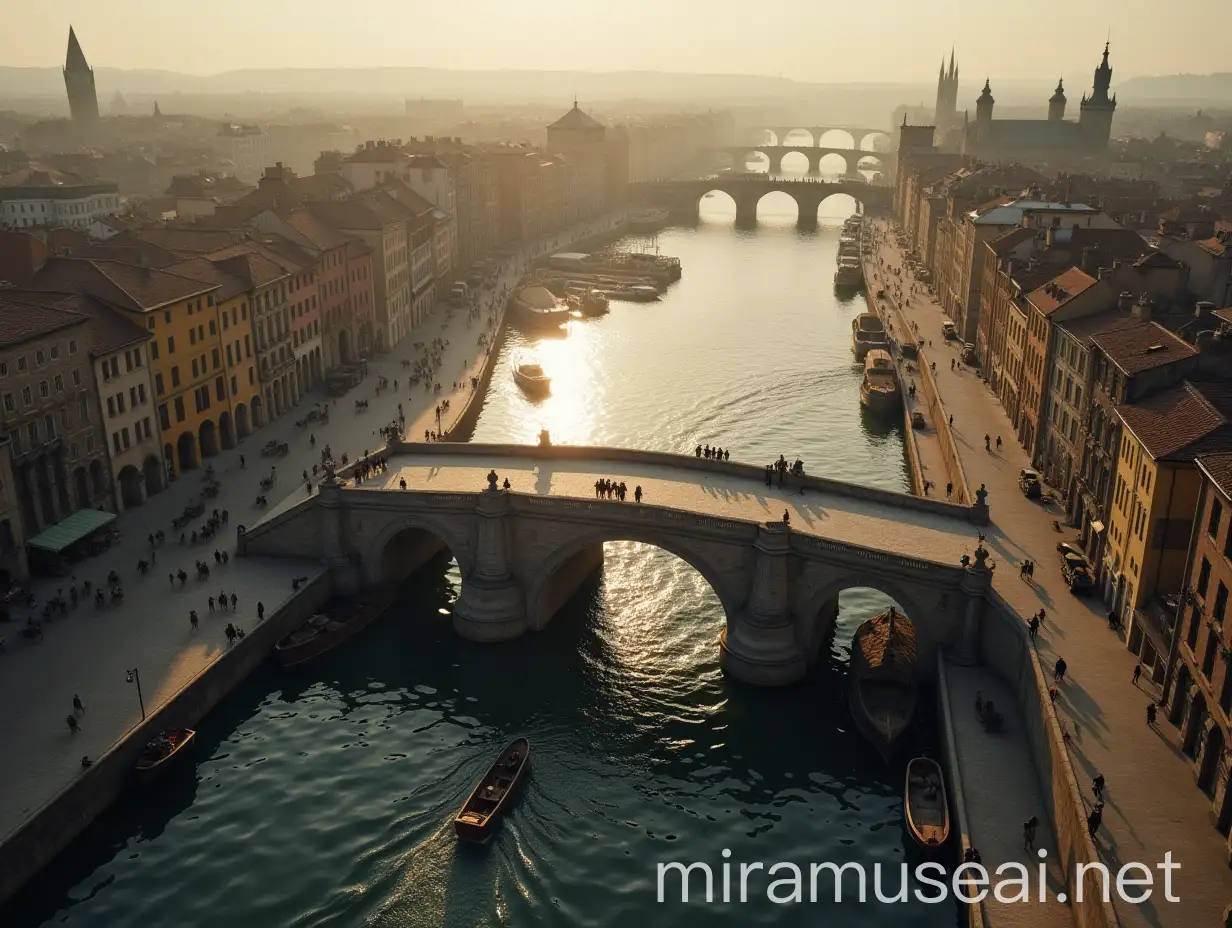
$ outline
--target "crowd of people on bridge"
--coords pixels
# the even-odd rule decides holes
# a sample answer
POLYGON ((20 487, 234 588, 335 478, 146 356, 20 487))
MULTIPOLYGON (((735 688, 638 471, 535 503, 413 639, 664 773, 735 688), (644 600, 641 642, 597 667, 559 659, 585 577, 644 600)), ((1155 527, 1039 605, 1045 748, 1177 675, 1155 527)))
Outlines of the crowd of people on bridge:
MULTIPOLYGON (((623 481, 617 481, 606 478, 599 478, 594 485, 596 498, 607 499, 615 499, 619 501, 625 501, 627 496, 627 484, 623 481)), ((642 488, 639 484, 634 490, 634 498, 637 503, 642 502, 643 492, 642 488)))

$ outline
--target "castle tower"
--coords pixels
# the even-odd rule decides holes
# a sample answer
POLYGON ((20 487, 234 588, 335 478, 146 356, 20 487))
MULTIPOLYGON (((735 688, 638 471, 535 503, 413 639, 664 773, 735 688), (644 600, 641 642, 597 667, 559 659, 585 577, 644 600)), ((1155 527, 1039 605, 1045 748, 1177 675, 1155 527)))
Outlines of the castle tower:
POLYGON ((1049 101, 1048 118, 1051 121, 1060 121, 1064 118, 1067 101, 1063 87, 1063 79, 1058 82, 1056 90, 1049 101))
POLYGON ((981 94, 976 103, 976 120, 977 124, 986 124, 992 122, 993 110, 995 100, 992 95, 989 81, 986 77, 986 82, 981 94))
POLYGON ((1101 64, 1095 71, 1094 76, 1093 89, 1090 95, 1084 95, 1081 102, 1079 122, 1092 150, 1103 151, 1107 149, 1111 135, 1111 127, 1117 103, 1115 95, 1109 96, 1109 90, 1112 76, 1112 70, 1109 64, 1109 45, 1106 44, 1101 64))
POLYGON ((74 31, 70 26, 66 61, 63 73, 73 123, 88 125, 98 122, 99 114, 94 75, 86 60, 74 31))

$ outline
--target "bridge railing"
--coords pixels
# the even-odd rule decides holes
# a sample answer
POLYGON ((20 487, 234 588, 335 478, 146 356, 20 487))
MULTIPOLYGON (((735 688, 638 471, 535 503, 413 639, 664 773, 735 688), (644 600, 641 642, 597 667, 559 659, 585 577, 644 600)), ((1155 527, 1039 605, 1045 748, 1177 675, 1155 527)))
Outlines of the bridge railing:
MULTIPOLYGON (((743 478, 758 486, 764 485, 765 467, 731 461, 721 462, 700 458, 695 455, 610 447, 559 445, 540 446, 535 445, 459 443, 404 443, 389 448, 389 454, 411 454, 424 457, 472 456, 480 459, 506 456, 537 460, 625 462, 743 478)), ((811 490, 951 518, 964 519, 978 525, 987 514, 977 508, 814 475, 795 476, 786 475, 783 487, 811 490)))

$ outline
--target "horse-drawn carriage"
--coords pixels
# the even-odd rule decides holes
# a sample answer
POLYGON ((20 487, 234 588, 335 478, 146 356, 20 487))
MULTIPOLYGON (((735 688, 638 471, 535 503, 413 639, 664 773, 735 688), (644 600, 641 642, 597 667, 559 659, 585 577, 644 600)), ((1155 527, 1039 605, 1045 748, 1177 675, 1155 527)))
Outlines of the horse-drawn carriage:
POLYGON ((288 442, 271 439, 262 448, 260 453, 264 456, 286 456, 289 452, 289 446, 288 442))
POLYGON ((314 422, 327 423, 329 418, 329 406, 322 404, 312 409, 303 417, 294 421, 297 427, 304 428, 314 422))

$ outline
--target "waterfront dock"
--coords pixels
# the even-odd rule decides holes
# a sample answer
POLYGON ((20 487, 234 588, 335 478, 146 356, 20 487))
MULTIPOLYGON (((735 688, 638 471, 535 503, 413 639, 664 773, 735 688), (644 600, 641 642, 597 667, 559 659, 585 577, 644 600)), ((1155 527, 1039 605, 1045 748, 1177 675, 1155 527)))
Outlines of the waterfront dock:
MULTIPOLYGON (((1062 655, 1070 668, 1055 707, 1073 735, 1067 745, 1082 797, 1074 814, 1085 816, 1092 803, 1089 780, 1100 772, 1107 778, 1106 808, 1094 848, 1110 869, 1135 860, 1154 868, 1169 852, 1182 866, 1172 881, 1179 902, 1165 903, 1160 892, 1144 905, 1115 904, 1121 925, 1145 928, 1168 924, 1217 924, 1232 895, 1227 839, 1210 824, 1210 800, 1194 787, 1191 761, 1179 750, 1177 732, 1163 720, 1154 730, 1145 724, 1145 707, 1160 696, 1156 684, 1131 682, 1135 659, 1118 635, 1108 631, 1104 605, 1098 597, 1075 598, 1064 584, 1057 566, 1056 543, 1072 536, 1052 530, 1053 515, 1022 495, 1016 483, 1020 469, 1032 466, 994 394, 982 382, 978 372, 959 363, 950 371, 950 361, 959 351, 939 338, 944 312, 925 290, 902 308, 908 321, 919 323, 921 340, 933 339, 934 347, 921 347, 921 362, 936 361, 938 393, 955 419, 951 439, 972 486, 986 485, 993 518, 988 541, 998 561, 996 587, 1009 606, 1023 619, 1045 607, 1048 618, 1034 645, 1046 670, 1062 655), (1027 558, 1039 567, 1031 584, 1018 578, 1017 568, 1027 558), (985 451, 983 435, 1004 438, 1001 450, 985 451)), ((903 256, 890 239, 875 252, 892 268, 903 268, 903 256)), ((989 817, 989 828, 1000 828, 1000 822, 989 817)))

